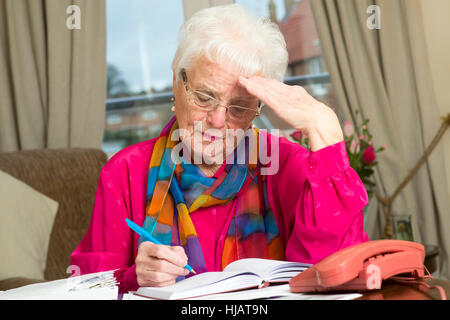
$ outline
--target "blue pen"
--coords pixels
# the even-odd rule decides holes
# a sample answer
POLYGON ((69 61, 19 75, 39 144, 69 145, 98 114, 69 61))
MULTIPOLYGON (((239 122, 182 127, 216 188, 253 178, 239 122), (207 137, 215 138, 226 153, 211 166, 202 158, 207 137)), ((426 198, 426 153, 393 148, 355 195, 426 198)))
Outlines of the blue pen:
MULTIPOLYGON (((161 245, 162 243, 155 238, 144 229, 139 226, 130 220, 128 219, 126 219, 127 225, 134 231, 148 240, 153 242, 153 243, 161 245)), ((187 264, 184 268, 193 273, 196 274, 195 270, 192 267, 187 264)))

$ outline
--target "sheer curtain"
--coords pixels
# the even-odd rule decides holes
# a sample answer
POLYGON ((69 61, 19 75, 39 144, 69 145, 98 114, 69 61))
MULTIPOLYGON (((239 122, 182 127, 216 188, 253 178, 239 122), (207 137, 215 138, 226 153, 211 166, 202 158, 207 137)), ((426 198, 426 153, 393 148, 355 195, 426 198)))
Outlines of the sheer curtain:
MULTIPOLYGON (((380 154, 375 177, 378 191, 382 195, 386 196, 392 193, 420 157, 441 125, 440 114, 430 73, 429 59, 425 42, 421 3, 417 0, 382 0, 378 1, 362 0, 316 0, 311 1, 325 58, 340 106, 348 118, 359 124, 362 122, 360 116, 370 119, 369 130, 373 135, 375 147, 387 144, 389 149, 380 154), (379 10, 379 29, 369 29, 367 21, 374 12, 367 9, 372 5, 376 5, 379 10), (360 115, 355 115, 356 108, 361 111, 360 115)), ((450 237, 448 231, 450 224, 450 212, 449 187, 445 172, 445 163, 442 143, 436 149, 411 182, 396 199, 393 206, 393 215, 408 214, 412 216, 415 240, 424 244, 438 245, 440 249, 438 268, 436 275, 443 279, 450 279, 449 261, 450 237)), ((384 231, 384 218, 380 205, 373 199, 365 226, 370 238, 379 239, 384 231)))
POLYGON ((29 149, 75 147, 100 147, 102 143, 104 123, 106 88, 106 54, 105 1, 71 0, 1 0, 0 6, 0 152, 29 149))

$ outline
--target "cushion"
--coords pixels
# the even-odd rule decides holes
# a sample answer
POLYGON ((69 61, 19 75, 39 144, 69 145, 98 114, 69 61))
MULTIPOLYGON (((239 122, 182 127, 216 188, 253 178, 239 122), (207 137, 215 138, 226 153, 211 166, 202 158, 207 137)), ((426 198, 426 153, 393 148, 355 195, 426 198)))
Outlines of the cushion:
POLYGON ((35 190, 24 183, 0 170, 0 281, 12 277, 24 277, 36 279, 44 279, 44 273, 50 236, 58 207, 58 203, 35 190))

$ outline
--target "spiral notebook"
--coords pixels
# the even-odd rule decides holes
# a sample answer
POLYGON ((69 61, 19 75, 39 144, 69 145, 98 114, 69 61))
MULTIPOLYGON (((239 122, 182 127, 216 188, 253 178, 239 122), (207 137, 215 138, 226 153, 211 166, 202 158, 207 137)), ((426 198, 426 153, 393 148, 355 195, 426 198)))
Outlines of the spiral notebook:
POLYGON ((4 291, 0 291, 0 300, 116 300, 118 295, 118 289, 116 281, 114 277, 114 270, 107 271, 77 276, 51 281, 36 283, 4 291))

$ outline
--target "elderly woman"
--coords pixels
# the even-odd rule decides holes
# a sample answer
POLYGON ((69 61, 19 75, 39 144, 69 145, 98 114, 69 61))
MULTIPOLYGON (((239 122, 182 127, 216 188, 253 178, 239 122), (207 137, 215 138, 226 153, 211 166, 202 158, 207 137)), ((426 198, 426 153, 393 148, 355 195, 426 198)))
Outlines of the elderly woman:
POLYGON ((369 240, 363 229, 362 209, 367 203, 367 193, 359 177, 350 166, 340 124, 333 110, 314 99, 302 87, 285 85, 282 81, 287 65, 286 44, 277 26, 266 20, 252 18, 238 4, 202 10, 189 19, 182 28, 179 46, 173 61, 174 116, 157 138, 129 146, 115 155, 103 168, 100 177, 90 226, 84 238, 71 256, 71 263, 78 266, 82 274, 116 269, 115 274, 121 293, 143 286, 163 286, 171 284, 190 273, 183 267, 188 263, 196 272, 219 271, 236 259, 252 257, 315 263, 341 248, 369 240), (310 150, 255 128, 251 122, 260 112, 263 104, 291 126, 309 137, 310 150), (126 225, 126 217, 143 227, 163 244, 144 241, 126 225))

